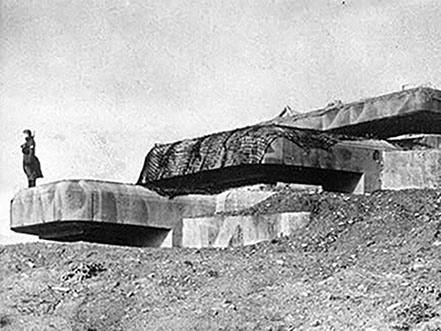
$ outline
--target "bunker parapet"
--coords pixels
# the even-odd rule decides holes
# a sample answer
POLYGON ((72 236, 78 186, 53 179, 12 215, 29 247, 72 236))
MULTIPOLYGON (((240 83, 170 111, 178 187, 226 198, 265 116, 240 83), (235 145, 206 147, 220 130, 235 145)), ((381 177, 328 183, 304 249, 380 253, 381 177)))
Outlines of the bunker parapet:
POLYGON ((348 104, 337 103, 313 112, 278 117, 270 121, 247 127, 167 144, 155 145, 147 154, 137 185, 85 180, 55 182, 20 191, 11 202, 11 230, 37 235, 44 239, 68 241, 84 240, 94 242, 139 246, 190 246, 194 247, 240 245, 253 243, 289 233, 305 225, 309 216, 302 211, 285 214, 259 215, 243 217, 223 216, 223 212, 247 208, 272 195, 277 183, 316 185, 324 190, 360 194, 384 189, 441 188, 441 91, 428 88, 416 88, 348 104))

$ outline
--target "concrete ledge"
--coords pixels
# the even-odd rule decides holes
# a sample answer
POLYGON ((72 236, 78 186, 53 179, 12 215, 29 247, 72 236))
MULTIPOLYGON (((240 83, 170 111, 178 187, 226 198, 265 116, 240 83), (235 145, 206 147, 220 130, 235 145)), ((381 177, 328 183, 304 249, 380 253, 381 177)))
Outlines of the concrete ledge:
POLYGON ((310 213, 306 212, 294 212, 290 213, 285 213, 258 215, 234 216, 218 216, 194 218, 184 218, 183 222, 182 241, 182 246, 199 248, 206 247, 218 247, 241 246, 254 244, 263 241, 290 234, 294 231, 307 225, 310 218, 310 213))

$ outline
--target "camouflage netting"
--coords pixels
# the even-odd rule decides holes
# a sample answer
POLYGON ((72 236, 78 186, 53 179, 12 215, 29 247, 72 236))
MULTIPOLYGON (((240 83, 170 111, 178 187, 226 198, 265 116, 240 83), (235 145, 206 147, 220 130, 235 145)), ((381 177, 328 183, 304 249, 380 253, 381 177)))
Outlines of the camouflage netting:
POLYGON ((326 134, 318 131, 301 129, 276 125, 270 125, 262 126, 258 125, 210 135, 198 138, 185 140, 169 144, 157 145, 147 154, 143 168, 137 184, 144 185, 158 180, 198 173, 202 171, 218 169, 231 166, 255 164, 261 163, 265 153, 270 144, 277 138, 284 138, 295 143, 302 148, 308 150, 312 148, 328 149, 339 141, 335 135, 326 134))

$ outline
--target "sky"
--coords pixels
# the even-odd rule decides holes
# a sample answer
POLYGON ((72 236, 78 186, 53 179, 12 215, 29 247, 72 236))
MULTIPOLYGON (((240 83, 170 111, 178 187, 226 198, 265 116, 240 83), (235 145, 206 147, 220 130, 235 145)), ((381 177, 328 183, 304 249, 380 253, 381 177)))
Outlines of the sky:
MULTIPOLYGON (((44 175, 37 185, 67 178, 91 178, 132 183, 137 181, 146 153, 153 145, 245 126, 275 117, 288 105, 295 111, 304 112, 322 107, 337 99, 348 102, 421 85, 441 88, 441 3, 437 0, 394 0, 200 1, 148 1, 0 0, 0 244, 5 237, 13 238, 9 226, 9 202, 14 195, 28 184, 22 168, 22 155, 19 146, 24 141, 22 130, 28 128, 36 132, 37 152, 44 175)), ((32 238, 14 236, 18 241, 32 238)))

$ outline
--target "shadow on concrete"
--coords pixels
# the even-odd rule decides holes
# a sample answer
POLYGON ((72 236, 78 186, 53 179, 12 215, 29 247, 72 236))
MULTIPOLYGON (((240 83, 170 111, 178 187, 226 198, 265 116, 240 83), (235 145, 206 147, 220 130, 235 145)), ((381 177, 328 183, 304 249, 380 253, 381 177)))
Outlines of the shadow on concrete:
POLYGON ((330 191, 346 193, 353 193, 362 176, 363 173, 306 167, 280 165, 262 164, 256 165, 245 165, 229 167, 207 171, 203 171, 193 174, 185 176, 178 176, 149 183, 149 186, 157 187, 166 194, 168 190, 174 194, 178 195, 194 193, 219 193, 226 189, 247 185, 262 184, 274 184, 278 182, 317 185, 321 185, 325 191, 330 191))
POLYGON ((106 244, 142 247, 162 247, 171 229, 169 229, 134 225, 99 222, 77 221, 64 221, 62 222, 52 222, 28 226, 20 227, 19 231, 13 230, 17 232, 32 234, 38 234, 39 238, 48 240, 68 242, 85 241, 106 244))

